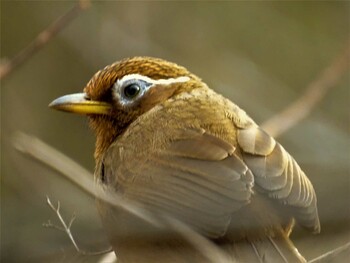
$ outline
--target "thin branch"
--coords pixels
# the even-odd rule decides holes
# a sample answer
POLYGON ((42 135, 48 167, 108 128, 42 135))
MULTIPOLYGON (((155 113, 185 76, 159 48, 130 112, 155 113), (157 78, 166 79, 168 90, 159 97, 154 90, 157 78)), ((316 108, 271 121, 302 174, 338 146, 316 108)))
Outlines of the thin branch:
POLYGON ((350 257, 350 242, 342 246, 324 254, 310 261, 307 262, 309 263, 313 263, 340 262, 346 262, 342 260, 348 260, 350 257))
POLYGON ((100 188, 95 186, 92 174, 84 168, 68 157, 54 148, 48 145, 39 139, 21 132, 17 132, 13 137, 13 146, 19 151, 37 160, 58 172, 88 194, 101 200, 111 205, 125 210, 153 225, 159 225, 159 222, 147 212, 124 200, 116 193, 112 193, 107 194, 100 188))
POLYGON ((86 192, 93 196, 95 196, 93 189, 94 189, 93 174, 63 154, 52 147, 46 144, 34 136, 30 136, 26 134, 18 132, 14 135, 13 140, 14 147, 19 151, 35 159, 48 166, 52 169, 60 173, 70 180, 76 185, 86 192))
POLYGON ((1 80, 8 76, 15 69, 22 65, 26 61, 44 46, 63 29, 74 19, 83 11, 87 9, 90 5, 90 0, 80 0, 73 7, 60 17, 44 30, 27 46, 16 55, 11 60, 7 61, 0 65, 0 80, 1 80))
MULTIPOLYGON (((46 144, 35 137, 27 135, 23 133, 17 133, 13 139, 13 142, 16 149, 23 153, 28 155, 59 172, 89 194, 93 196, 98 196, 99 199, 127 212, 151 224, 151 225, 160 227, 165 226, 161 222, 139 207, 122 199, 117 193, 111 193, 107 195, 99 188, 95 188, 91 174, 72 160, 55 149, 46 144)), ((198 249, 198 250, 203 251, 205 257, 208 257, 206 251, 214 251, 219 254, 221 258, 225 259, 226 255, 219 250, 201 237, 194 231, 191 229, 170 219, 165 223, 181 235, 198 249)), ((327 253, 327 257, 330 257, 339 253, 337 249, 327 253)), ((320 263, 314 259, 314 260, 309 263, 320 263)))
POLYGON ((338 56, 334 60, 314 81, 309 84, 302 96, 291 104, 281 112, 262 124, 262 128, 266 130, 271 136, 277 137, 289 129, 308 116, 309 114, 315 107, 325 96, 330 89, 336 86, 336 85, 349 69, 350 61, 350 43, 347 43, 345 50, 338 56))
POLYGON ((133 202, 123 199, 118 193, 109 191, 108 194, 99 187, 94 187, 94 182, 90 173, 65 155, 35 137, 18 132, 14 137, 13 141, 15 148, 21 152, 30 156, 51 168, 59 172, 89 194, 96 197, 101 200, 124 212, 127 212, 131 218, 137 218, 153 226, 161 229, 165 227, 169 229, 169 231, 174 231, 182 236, 187 241, 206 258, 207 258, 212 262, 219 262, 216 260, 210 260, 213 258, 208 253, 208 251, 215 252, 215 256, 221 260, 220 262, 226 262, 227 255, 213 244, 210 243, 205 237, 201 236, 196 232, 182 223, 176 220, 171 220, 168 216, 160 214, 155 215, 137 205, 133 202))
MULTIPOLYGON (((75 184, 83 189, 91 195, 95 196, 93 185, 92 175, 73 161, 56 150, 34 137, 26 135, 22 133, 18 133, 14 139, 14 144, 16 149, 30 156, 56 170, 69 179, 75 184), (66 173, 71 170, 71 174, 66 173), (79 179, 72 179, 75 177, 79 179)), ((211 259, 212 254, 221 259, 224 263, 226 259, 226 254, 219 250, 206 239, 182 223, 166 217, 166 224, 168 225, 192 244, 196 248, 203 253, 206 258, 211 259)), ((148 215, 146 212, 120 198, 118 194, 102 195, 100 194, 100 199, 116 207, 123 209, 153 225, 161 227, 161 223, 148 215)), ((350 247, 350 243, 331 251, 317 258, 310 261, 309 263, 315 263, 328 262, 325 260, 332 258, 336 258, 342 254, 349 253, 350 247)), ((67 232, 66 230, 71 228, 71 226, 73 221, 72 218, 69 224, 64 223, 65 229, 54 225, 49 220, 47 225, 56 229, 67 232)), ((59 212, 59 202, 56 208, 48 203, 50 206, 56 213, 59 212)), ((61 223, 63 218, 59 216, 61 223)))
MULTIPOLYGON (((69 158, 43 142, 36 138, 22 133, 17 133, 13 140, 14 145, 17 150, 28 155, 59 172, 75 184, 83 189, 91 195, 95 196, 92 177, 87 171, 69 158), (66 172, 71 171, 71 173, 66 172)), ((194 231, 182 224, 178 224, 169 218, 166 223, 170 226, 185 238, 199 250, 207 255, 206 251, 212 250, 219 254, 221 258, 225 259, 226 258, 225 254, 220 254, 222 252, 201 237, 194 231)), ((104 195, 100 191, 100 199, 116 207, 123 209, 151 224, 161 227, 161 223, 148 215, 147 212, 121 199, 119 195, 116 194, 104 195)), ((341 252, 345 252, 349 250, 350 244, 331 251, 320 257, 309 262, 310 263, 321 263, 321 258, 335 258, 341 252)), ((96 192, 99 192, 99 188, 95 188, 96 192)))
POLYGON ((60 203, 58 200, 56 208, 53 204, 48 196, 47 197, 47 203, 51 209, 55 212, 59 220, 63 227, 58 226, 53 224, 49 220, 47 223, 43 224, 45 227, 57 229, 66 233, 69 238, 74 246, 77 252, 82 255, 87 256, 92 256, 105 254, 109 252, 113 251, 111 247, 105 250, 94 252, 90 252, 80 249, 74 238, 72 233, 71 230, 72 225, 76 217, 74 213, 68 224, 68 226, 66 222, 62 216, 60 212, 60 203))

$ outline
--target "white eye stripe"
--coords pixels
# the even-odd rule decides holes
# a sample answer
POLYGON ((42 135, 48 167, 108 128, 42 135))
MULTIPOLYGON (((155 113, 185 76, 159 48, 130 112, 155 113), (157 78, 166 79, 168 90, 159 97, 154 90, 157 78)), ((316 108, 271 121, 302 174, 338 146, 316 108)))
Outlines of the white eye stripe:
POLYGON ((130 74, 125 76, 119 80, 117 80, 117 84, 119 87, 123 86, 123 83, 129 80, 135 79, 140 80, 142 80, 149 83, 157 85, 158 84, 164 85, 168 85, 176 83, 181 83, 186 82, 190 80, 190 78, 186 76, 176 77, 178 78, 160 79, 156 80, 149 78, 149 77, 137 74, 130 74))
POLYGON ((155 85, 170 85, 176 83, 181 83, 186 82, 190 80, 190 78, 186 76, 182 76, 177 78, 161 79, 155 80, 146 76, 141 75, 137 74, 129 74, 116 81, 114 85, 114 90, 113 95, 118 102, 123 106, 128 107, 132 105, 140 98, 145 94, 149 88, 155 85), (126 98, 123 94, 123 89, 129 85, 135 83, 141 84, 139 82, 145 82, 149 85, 143 85, 141 90, 137 97, 133 99, 126 98))

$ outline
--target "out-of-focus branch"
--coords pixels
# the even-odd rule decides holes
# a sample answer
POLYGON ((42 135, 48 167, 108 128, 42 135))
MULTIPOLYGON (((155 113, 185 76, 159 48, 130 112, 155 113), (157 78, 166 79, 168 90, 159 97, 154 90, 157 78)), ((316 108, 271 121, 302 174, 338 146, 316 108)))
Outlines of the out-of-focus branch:
POLYGON ((71 231, 71 228, 76 216, 74 213, 68 224, 66 223, 61 214, 60 209, 60 203, 58 200, 57 205, 58 206, 54 206, 48 196, 47 197, 47 203, 51 209, 55 212, 59 220, 63 227, 61 227, 51 223, 51 221, 47 221, 49 222, 43 224, 45 227, 52 228, 65 232, 71 241, 75 248, 78 253, 85 256, 89 256, 100 255, 105 254, 112 251, 111 247, 107 249, 102 251, 92 252, 86 251, 81 249, 76 242, 71 231))
POLYGON ((97 197, 103 201, 113 206, 117 206, 139 217, 153 225, 157 225, 158 221, 156 220, 145 211, 141 209, 136 208, 124 200, 116 193, 109 193, 108 195, 100 188, 95 186, 92 174, 84 168, 68 157, 54 148, 48 145, 39 139, 21 132, 17 132, 13 138, 13 146, 19 151, 46 165, 52 169, 58 172, 83 190, 88 194, 94 197, 97 197))
MULTIPOLYGON (((94 187, 94 185, 91 174, 72 160, 48 145, 36 138, 19 132, 13 139, 16 149, 26 154, 56 170, 69 179, 89 194, 94 196, 97 195, 101 199, 106 202, 129 212, 135 216, 140 218, 153 225, 158 226, 162 226, 163 224, 143 210, 121 199, 118 194, 114 194, 104 195, 99 189, 94 187)), ((214 245, 211 244, 208 240, 177 220, 165 217, 168 226, 169 226, 187 240, 211 262, 233 262, 227 259, 227 255, 221 251, 214 245)), ((347 258, 350 252, 350 242, 321 256, 308 262, 311 263, 342 262, 337 260, 339 258, 347 258)), ((67 232, 66 229, 70 229, 72 223, 72 219, 69 224, 63 223, 64 228, 48 223, 54 228, 67 232)), ((49 205, 54 211, 59 213, 59 205, 56 207, 49 205)), ((108 254, 107 258, 114 258, 112 254, 108 254)), ((63 219, 59 216, 61 223, 63 219)))
POLYGON ((8 76, 15 69, 21 65, 51 40, 55 36, 63 29, 75 18, 84 10, 90 6, 90 0, 79 0, 72 8, 60 17, 38 35, 33 41, 10 60, 5 62, 0 65, 0 80, 1 80, 8 76))
POLYGON ((309 263, 321 263, 342 262, 346 262, 349 260, 350 256, 350 242, 338 248, 331 251, 308 262, 309 263))
POLYGON ((94 196, 94 190, 93 175, 87 170, 63 154, 52 147, 46 144, 37 138, 20 132, 19 132, 14 135, 13 140, 14 147, 19 151, 28 155, 48 166, 52 169, 60 173, 70 180, 76 185, 89 194, 94 196))
POLYGON ((28 155, 59 172, 89 194, 97 197, 101 200, 129 214, 131 218, 137 218, 149 224, 158 228, 166 228, 177 233, 190 243, 204 257, 208 259, 208 262, 223 263, 233 262, 228 257, 226 253, 214 245, 210 243, 207 239, 176 219, 172 219, 165 215, 154 215, 132 202, 127 201, 118 194, 114 192, 105 193, 101 188, 94 186, 92 175, 79 165, 69 158, 55 149, 35 137, 27 135, 23 133, 18 133, 13 137, 13 142, 16 149, 23 153, 28 155))
POLYGON ((314 81, 310 83, 301 97, 292 103, 286 108, 276 115, 262 124, 262 128, 266 130, 272 136, 276 137, 283 133, 306 117, 313 109, 325 96, 328 91, 336 85, 346 72, 348 72, 350 63, 350 43, 348 43, 344 51, 338 56, 334 60, 314 81))

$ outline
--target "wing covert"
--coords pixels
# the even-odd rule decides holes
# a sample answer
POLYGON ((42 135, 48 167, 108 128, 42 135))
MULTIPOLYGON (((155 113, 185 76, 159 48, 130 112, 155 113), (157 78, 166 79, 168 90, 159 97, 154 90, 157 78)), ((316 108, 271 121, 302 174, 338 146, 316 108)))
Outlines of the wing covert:
POLYGON ((167 147, 154 153, 142 160, 136 160, 135 165, 123 163, 123 153, 128 150, 116 144, 111 147, 104 159, 104 168, 108 182, 115 189, 127 199, 139 202, 143 206, 157 214, 166 214, 182 221, 205 235, 212 237, 219 237, 225 233, 234 212, 250 202, 254 177, 246 165, 234 152, 235 148, 230 144, 203 131, 197 132, 195 137, 192 130, 187 137, 182 134, 181 139, 172 141, 167 147))

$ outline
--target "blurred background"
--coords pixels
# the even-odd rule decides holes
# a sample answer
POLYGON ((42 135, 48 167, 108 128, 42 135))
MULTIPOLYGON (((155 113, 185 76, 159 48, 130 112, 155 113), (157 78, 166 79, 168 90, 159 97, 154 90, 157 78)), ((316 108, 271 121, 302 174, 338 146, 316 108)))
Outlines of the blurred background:
MULTIPOLYGON (((46 194, 54 201, 60 200, 63 216, 69 219, 74 211, 78 215, 72 230, 79 244, 86 250, 99 250, 108 246, 95 208, 94 199, 44 165, 16 151, 12 142, 16 132, 20 131, 36 136, 73 159, 92 172, 94 168, 94 137, 84 117, 61 113, 48 109, 47 105, 58 96, 81 91, 92 75, 100 68, 122 58, 140 55, 160 57, 183 65, 202 78, 214 89, 234 101, 259 123, 266 121, 302 95, 307 85, 315 79, 348 44, 350 33, 350 1, 293 2, 109 2, 92 2, 90 8, 81 13, 52 40, 36 54, 1 81, 1 262, 93 262, 97 259, 77 257, 72 245, 64 233, 41 226, 49 219, 58 224, 56 216, 46 205, 46 194)), ((313 235, 297 227, 292 238, 299 250, 308 260, 350 241, 350 177, 349 74, 347 73, 316 107, 308 117, 282 135, 278 139, 295 158, 313 183, 317 193, 322 230, 321 234, 313 235)), ((72 1, 1 1, 1 62, 10 59, 31 42, 41 31, 77 3, 72 1)))

